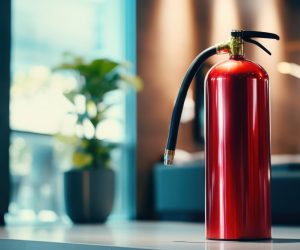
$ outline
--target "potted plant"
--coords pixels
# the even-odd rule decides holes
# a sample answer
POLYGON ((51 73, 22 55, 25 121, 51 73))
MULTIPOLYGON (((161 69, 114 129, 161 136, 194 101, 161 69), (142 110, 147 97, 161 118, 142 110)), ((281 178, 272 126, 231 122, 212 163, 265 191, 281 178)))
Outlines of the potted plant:
POLYGON ((73 104, 74 108, 72 115, 75 116, 77 128, 81 128, 81 132, 74 135, 67 135, 60 134, 57 136, 60 141, 68 146, 72 144, 72 166, 71 170, 64 172, 64 185, 66 212, 73 222, 77 223, 96 222, 104 222, 110 213, 113 205, 115 185, 115 175, 111 167, 111 151, 115 146, 114 144, 97 138, 96 131, 101 123, 106 119, 107 112, 113 105, 105 101, 107 94, 124 87, 130 86, 138 90, 142 87, 142 82, 140 78, 128 72, 128 64, 121 63, 107 59, 102 58, 86 62, 83 58, 68 55, 65 60, 57 69, 62 70, 69 70, 76 74, 78 83, 77 88, 65 93, 65 97, 73 104), (82 132, 87 124, 91 131, 87 134, 82 132))

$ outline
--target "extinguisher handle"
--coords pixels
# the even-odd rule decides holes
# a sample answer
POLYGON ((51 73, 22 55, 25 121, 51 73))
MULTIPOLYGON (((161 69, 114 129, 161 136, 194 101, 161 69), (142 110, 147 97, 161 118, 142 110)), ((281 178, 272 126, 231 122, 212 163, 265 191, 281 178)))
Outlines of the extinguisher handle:
POLYGON ((270 55, 271 55, 271 53, 267 48, 257 41, 251 38, 257 38, 274 39, 278 40, 280 39, 278 35, 274 33, 265 32, 257 31, 248 31, 238 30, 234 30, 231 32, 231 36, 236 37, 241 37, 242 40, 256 45, 262 49, 267 53, 270 55))
POLYGON ((255 31, 242 31, 242 38, 259 38, 274 39, 278 40, 280 39, 278 35, 274 33, 267 32, 255 31))

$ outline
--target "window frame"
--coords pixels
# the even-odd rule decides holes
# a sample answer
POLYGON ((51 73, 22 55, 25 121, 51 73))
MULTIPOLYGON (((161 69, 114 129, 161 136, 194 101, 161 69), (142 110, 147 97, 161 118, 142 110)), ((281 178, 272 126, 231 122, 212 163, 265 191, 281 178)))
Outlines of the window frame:
POLYGON ((0 43, 0 49, 1 53, 0 60, 0 113, 1 120, 0 125, 0 174, 1 178, 0 185, 0 224, 4 224, 4 214, 8 211, 9 197, 10 182, 9 181, 9 148, 10 134, 9 123, 9 109, 10 77, 11 41, 11 0, 2 0, 0 3, 0 32, 1 36, 0 43))

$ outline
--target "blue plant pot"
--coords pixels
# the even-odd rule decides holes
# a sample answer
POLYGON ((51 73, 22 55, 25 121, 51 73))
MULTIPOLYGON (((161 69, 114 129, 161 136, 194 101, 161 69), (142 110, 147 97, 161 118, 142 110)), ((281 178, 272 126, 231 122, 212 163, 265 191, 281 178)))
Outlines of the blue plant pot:
POLYGON ((109 169, 98 168, 100 169, 84 170, 71 170, 64 173, 64 191, 66 211, 67 214, 74 223, 104 223, 112 210, 115 191, 115 173, 109 169))

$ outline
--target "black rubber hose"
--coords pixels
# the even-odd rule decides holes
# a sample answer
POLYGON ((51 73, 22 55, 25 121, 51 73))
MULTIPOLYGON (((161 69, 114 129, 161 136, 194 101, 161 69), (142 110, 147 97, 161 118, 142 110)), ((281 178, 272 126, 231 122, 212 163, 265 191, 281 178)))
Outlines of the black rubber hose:
POLYGON ((206 61, 208 58, 217 53, 217 50, 215 46, 214 46, 205 50, 198 55, 193 61, 190 65, 184 78, 183 79, 178 95, 176 101, 173 111, 169 129, 168 137, 167 141, 166 150, 175 150, 176 146, 178 131, 181 117, 184 103, 186 98, 186 96, 192 80, 195 75, 199 69, 202 63, 206 61))

